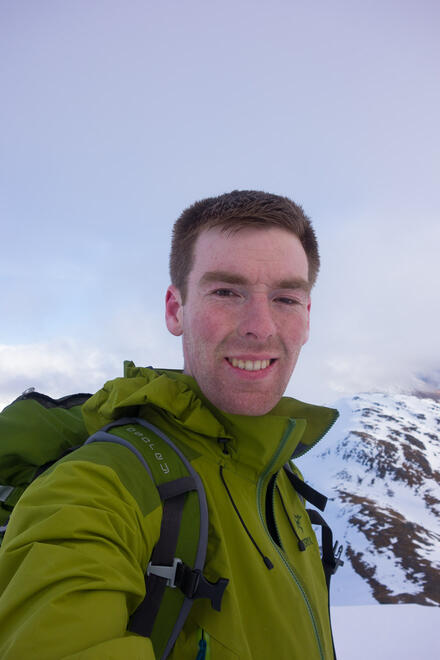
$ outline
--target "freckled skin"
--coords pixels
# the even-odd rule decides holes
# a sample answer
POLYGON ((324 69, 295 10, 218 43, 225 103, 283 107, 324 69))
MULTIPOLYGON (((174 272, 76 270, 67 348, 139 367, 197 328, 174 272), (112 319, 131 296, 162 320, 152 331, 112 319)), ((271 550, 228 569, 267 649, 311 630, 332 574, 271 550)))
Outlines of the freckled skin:
POLYGON ((179 290, 173 286, 168 287, 166 298, 166 318, 168 330, 177 336, 182 335, 184 359, 184 371, 195 378, 204 394, 217 408, 226 412, 247 415, 262 415, 271 410, 278 402, 284 392, 309 332, 310 297, 307 289, 289 283, 308 282, 308 262, 303 247, 295 235, 281 228, 272 227, 268 229, 242 229, 233 234, 224 232, 217 228, 203 231, 196 241, 194 264, 188 278, 186 302, 183 306, 179 290), (228 359, 232 357, 245 360, 271 359, 271 364, 266 370, 248 371, 233 367, 228 359))

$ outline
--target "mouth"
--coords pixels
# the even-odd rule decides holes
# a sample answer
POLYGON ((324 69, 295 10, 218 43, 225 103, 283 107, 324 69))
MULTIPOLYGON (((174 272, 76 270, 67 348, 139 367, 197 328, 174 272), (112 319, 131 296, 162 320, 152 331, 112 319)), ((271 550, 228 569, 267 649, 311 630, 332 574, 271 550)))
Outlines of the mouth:
POLYGON ((226 359, 230 365, 236 368, 247 371, 261 371, 266 369, 273 364, 276 360, 275 358, 271 358, 256 360, 243 359, 235 358, 226 358, 226 359))

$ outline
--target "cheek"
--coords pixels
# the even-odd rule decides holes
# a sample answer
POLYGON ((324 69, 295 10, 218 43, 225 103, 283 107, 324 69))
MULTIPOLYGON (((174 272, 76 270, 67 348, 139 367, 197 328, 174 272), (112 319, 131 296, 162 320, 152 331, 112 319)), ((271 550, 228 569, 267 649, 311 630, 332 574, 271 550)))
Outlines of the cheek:
POLYGON ((300 347, 307 341, 309 333, 309 326, 307 317, 306 318, 298 319, 292 324, 284 324, 284 326, 280 332, 280 334, 284 339, 285 344, 293 349, 300 347))
POLYGON ((192 313, 186 315, 184 326, 184 336, 186 332, 187 339, 191 338, 192 343, 202 342, 204 345, 215 344, 221 336, 224 324, 220 315, 211 309, 205 310, 192 310, 192 313))

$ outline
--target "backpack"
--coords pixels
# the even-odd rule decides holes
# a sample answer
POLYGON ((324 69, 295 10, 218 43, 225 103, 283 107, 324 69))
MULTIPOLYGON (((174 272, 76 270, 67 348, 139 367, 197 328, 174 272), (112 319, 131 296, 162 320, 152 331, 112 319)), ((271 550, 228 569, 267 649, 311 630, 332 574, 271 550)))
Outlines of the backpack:
MULTIPOLYGON (((205 492, 200 477, 180 448, 158 428, 142 418, 126 417, 110 423, 89 437, 82 419, 81 406, 91 395, 82 393, 54 399, 31 389, 27 390, 3 411, 0 417, 0 544, 3 538, 11 512, 26 488, 33 480, 60 460, 67 459, 76 448, 92 444, 118 474, 118 461, 111 462, 112 447, 123 447, 137 458, 137 462, 155 484, 163 506, 159 540, 154 548, 145 574, 146 596, 129 620, 128 630, 151 638, 156 657, 164 660, 170 653, 196 598, 208 598, 215 610, 220 611, 222 597, 229 580, 220 577, 214 584, 203 576, 208 539, 208 512, 205 492)), ((331 530, 317 511, 306 509, 312 522, 322 527, 322 560, 328 589, 331 576, 341 564, 342 546, 333 545, 331 530)), ((286 463, 284 469, 292 485, 301 497, 323 511, 328 499, 303 482, 286 463)))

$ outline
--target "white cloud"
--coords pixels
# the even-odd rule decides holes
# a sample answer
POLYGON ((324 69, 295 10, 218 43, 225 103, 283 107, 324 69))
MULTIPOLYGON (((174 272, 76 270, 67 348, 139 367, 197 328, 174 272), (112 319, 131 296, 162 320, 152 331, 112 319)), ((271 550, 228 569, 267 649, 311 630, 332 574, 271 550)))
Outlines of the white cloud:
POLYGON ((74 392, 93 392, 102 387, 105 381, 122 375, 123 359, 129 359, 142 366, 152 365, 157 367, 170 368, 181 366, 180 349, 180 342, 168 334, 158 316, 150 315, 129 308, 125 308, 88 333, 83 329, 82 336, 22 344, 0 344, 0 408, 9 403, 26 389, 32 387, 55 398, 74 392))
POLYGON ((55 398, 78 391, 89 391, 95 389, 113 374, 117 375, 115 358, 96 347, 85 346, 76 340, 66 339, 53 342, 41 342, 32 344, 10 345, 0 345, 0 407, 5 406, 30 386, 55 398))
POLYGON ((312 400, 331 402, 341 395, 374 389, 393 390, 420 387, 418 376, 433 373, 439 366, 440 298, 438 294, 438 246, 440 242, 440 226, 431 218, 419 218, 409 210, 405 211, 396 208, 392 210, 372 210, 344 219, 337 225, 323 228, 321 242, 323 267, 316 289, 312 295, 311 334, 288 390, 291 395, 312 400))

